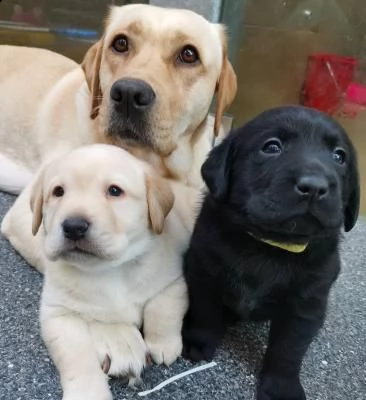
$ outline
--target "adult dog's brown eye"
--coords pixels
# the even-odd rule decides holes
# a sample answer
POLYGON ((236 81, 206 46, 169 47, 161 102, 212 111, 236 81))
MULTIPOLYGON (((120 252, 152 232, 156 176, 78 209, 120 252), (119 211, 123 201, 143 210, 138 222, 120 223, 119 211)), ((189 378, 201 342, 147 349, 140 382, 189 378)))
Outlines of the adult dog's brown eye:
POLYGON ((128 45, 128 40, 126 36, 124 35, 122 35, 115 38, 112 44, 112 47, 116 52, 121 53, 127 52, 129 48, 128 45))
POLYGON ((341 148, 336 148, 333 153, 333 157, 334 161, 341 165, 345 163, 346 159, 346 152, 341 148))
POLYGON ((269 155, 278 155, 282 153, 282 144, 280 140, 276 138, 272 138, 274 139, 270 139, 265 142, 262 148, 262 152, 269 155))
POLYGON ((124 193, 124 191, 119 187, 115 185, 110 185, 108 189, 108 195, 112 196, 113 197, 119 197, 123 195, 124 193))
POLYGON ((199 60, 199 56, 198 52, 196 48, 190 45, 188 45, 183 48, 178 57, 180 62, 187 64, 193 64, 198 62, 199 60))
POLYGON ((53 189, 52 194, 55 197, 62 197, 64 194, 64 188, 61 186, 57 186, 53 189))

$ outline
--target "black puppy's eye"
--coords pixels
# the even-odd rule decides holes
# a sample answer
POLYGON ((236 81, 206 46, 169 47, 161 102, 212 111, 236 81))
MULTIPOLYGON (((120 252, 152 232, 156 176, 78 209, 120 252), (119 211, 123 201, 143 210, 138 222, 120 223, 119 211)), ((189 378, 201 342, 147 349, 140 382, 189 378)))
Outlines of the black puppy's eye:
POLYGON ((193 64, 198 62, 199 60, 199 55, 197 50, 194 46, 188 45, 184 47, 183 48, 178 56, 178 60, 182 63, 187 64, 193 64))
POLYGON ((55 197, 62 197, 64 194, 64 188, 61 186, 57 186, 53 189, 52 194, 55 197))
POLYGON ((278 139, 268 139, 264 144, 262 148, 262 152, 269 155, 278 155, 282 153, 282 144, 280 140, 278 139))
POLYGON ((336 148, 333 152, 333 157, 334 161, 341 165, 345 163, 346 159, 346 155, 345 151, 341 148, 336 148))
POLYGON ((124 191, 119 187, 115 185, 110 185, 108 189, 108 195, 112 196, 113 197, 119 197, 123 195, 124 193, 124 191))
POLYGON ((128 51, 129 49, 128 42, 128 38, 124 35, 119 35, 121 36, 117 36, 112 43, 112 46, 113 50, 119 53, 124 53, 128 51))

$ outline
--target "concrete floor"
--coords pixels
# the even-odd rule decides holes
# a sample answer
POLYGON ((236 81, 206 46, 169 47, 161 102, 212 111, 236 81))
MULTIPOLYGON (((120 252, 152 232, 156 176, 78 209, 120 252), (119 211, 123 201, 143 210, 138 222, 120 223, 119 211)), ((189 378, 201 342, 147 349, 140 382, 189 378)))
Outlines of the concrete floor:
MULTIPOLYGON (((343 270, 340 277, 331 293, 328 316, 324 329, 313 343, 304 361, 302 379, 309 400, 361 400, 366 398, 365 366, 366 362, 365 342, 366 332, 366 285, 364 268, 366 263, 366 221, 360 223, 346 237, 342 250, 343 270)), ((38 307, 42 284, 42 277, 17 254, 4 239, 0 237, 0 400, 57 400, 62 398, 57 374, 40 336, 38 321, 38 307)), ((153 394, 147 395, 148 400, 254 400, 256 375, 261 363, 267 336, 267 327, 261 324, 244 324, 228 333, 225 341, 215 357, 216 367, 182 379, 153 394)), ((142 386, 137 388, 125 388, 120 380, 110 381, 115 400, 138 399, 138 391, 152 388, 165 379, 191 368, 192 364, 180 359, 171 368, 151 367, 146 370, 142 386)), ((0 221, 14 198, 0 193, 0 221)))

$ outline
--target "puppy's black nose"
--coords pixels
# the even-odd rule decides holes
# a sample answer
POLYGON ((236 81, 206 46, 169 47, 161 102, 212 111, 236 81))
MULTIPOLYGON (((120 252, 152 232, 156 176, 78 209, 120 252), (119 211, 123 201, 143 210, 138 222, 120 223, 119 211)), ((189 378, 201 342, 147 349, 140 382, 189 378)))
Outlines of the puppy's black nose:
POLYGON ((76 241, 84 238, 89 228, 90 223, 85 219, 84 218, 76 217, 65 219, 62 224, 63 233, 65 237, 65 238, 69 239, 73 241, 76 241))
POLYGON ((125 78, 119 80, 114 83, 112 87, 110 92, 110 96, 113 101, 117 103, 123 103, 124 107, 128 107, 132 111, 145 111, 152 107, 156 96, 154 91, 151 86, 142 80, 125 78))
POLYGON ((295 186, 295 190, 300 196, 318 199, 323 199, 328 195, 329 189, 329 185, 326 179, 320 176, 312 175, 304 176, 299 178, 295 186))

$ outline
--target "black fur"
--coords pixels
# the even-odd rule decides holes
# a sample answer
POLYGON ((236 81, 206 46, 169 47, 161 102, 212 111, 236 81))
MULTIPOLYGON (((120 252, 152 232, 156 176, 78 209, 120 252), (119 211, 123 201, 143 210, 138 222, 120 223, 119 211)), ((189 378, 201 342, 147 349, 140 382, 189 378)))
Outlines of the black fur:
POLYGON ((302 360, 308 347, 324 322, 329 291, 340 270, 340 261, 338 248, 342 224, 347 232, 353 228, 358 216, 360 194, 355 150, 341 126, 324 114, 304 107, 288 106, 266 111, 242 127, 233 132, 218 146, 214 148, 202 168, 202 175, 209 189, 198 217, 189 248, 185 255, 184 269, 189 290, 190 306, 185 318, 183 328, 184 355, 192 360, 211 359, 224 334, 226 326, 237 319, 270 320, 270 336, 257 390, 257 400, 302 400, 306 398, 299 377, 302 360), (303 253, 293 253, 262 242, 260 238, 286 243, 309 244, 303 253))

